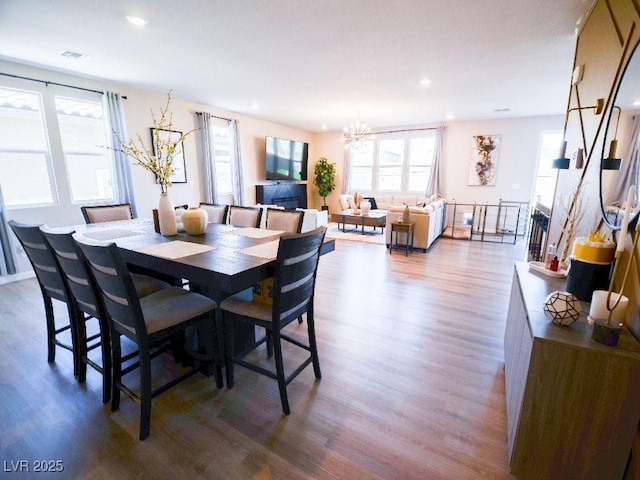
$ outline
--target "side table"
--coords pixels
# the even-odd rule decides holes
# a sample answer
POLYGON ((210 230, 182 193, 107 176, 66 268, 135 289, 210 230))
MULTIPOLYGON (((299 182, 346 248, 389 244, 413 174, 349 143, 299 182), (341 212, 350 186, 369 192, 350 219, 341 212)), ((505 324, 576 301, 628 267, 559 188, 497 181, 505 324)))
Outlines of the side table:
POLYGON ((389 246, 390 255, 393 249, 405 248, 405 256, 407 256, 409 252, 413 247, 414 227, 414 222, 391 222, 391 242, 389 246), (405 244, 399 244, 398 241, 399 233, 406 233, 405 244), (395 234, 395 241, 394 238, 394 232, 395 234))

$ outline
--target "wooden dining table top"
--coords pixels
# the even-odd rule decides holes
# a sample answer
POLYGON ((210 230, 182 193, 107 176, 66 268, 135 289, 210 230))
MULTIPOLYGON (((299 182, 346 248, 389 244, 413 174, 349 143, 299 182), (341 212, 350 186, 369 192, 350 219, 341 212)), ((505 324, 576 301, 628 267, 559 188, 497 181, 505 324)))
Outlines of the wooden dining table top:
MULTIPOLYGON (((208 224, 206 232, 201 235, 191 235, 180 231, 176 236, 164 236, 155 232, 152 219, 135 219, 123 221, 74 226, 76 232, 90 239, 116 243, 127 263, 164 274, 189 280, 208 289, 207 294, 218 301, 232 294, 239 292, 272 275, 279 238, 284 232, 253 228, 242 228, 221 224, 208 224)), ((320 253, 325 254, 335 249, 335 240, 326 238, 320 253)))

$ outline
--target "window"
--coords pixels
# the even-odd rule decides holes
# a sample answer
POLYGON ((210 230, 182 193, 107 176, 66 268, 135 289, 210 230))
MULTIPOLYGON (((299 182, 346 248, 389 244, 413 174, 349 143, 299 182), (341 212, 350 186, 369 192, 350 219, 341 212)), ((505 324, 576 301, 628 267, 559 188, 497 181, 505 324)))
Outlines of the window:
POLYGON ((374 157, 373 153, 374 141, 367 140, 358 144, 358 148, 351 148, 349 152, 350 157, 351 179, 351 190, 356 191, 373 191, 373 179, 374 157))
POLYGON ((107 143, 102 103, 97 101, 88 101, 56 96, 55 101, 62 144, 66 165, 72 202, 90 202, 111 201, 115 199, 112 179, 113 162, 111 153, 104 147, 107 143))
POLYGON ((107 125, 104 118, 101 93, 79 92, 72 97, 55 95, 56 88, 44 86, 36 91, 0 87, 0 179, 7 208, 29 208, 86 203, 112 203, 115 199, 114 183, 115 175, 112 152, 106 148, 107 125))
POLYGON ((409 192, 425 192, 429 182, 434 158, 436 134, 435 130, 418 130, 407 132, 401 132, 389 134, 378 134, 375 140, 369 140, 357 143, 357 148, 350 148, 349 153, 350 183, 349 190, 354 191, 375 193, 382 192, 396 192, 400 193, 409 192))
POLYGON ((51 158, 44 117, 42 99, 39 93, 0 88, 0 177, 6 207, 41 206, 54 204, 53 172, 51 162, 51 158))
POLYGON ((233 174, 236 154, 235 153, 235 148, 234 131, 230 120, 212 117, 211 122, 211 128, 214 154, 213 159, 215 174, 215 191, 218 198, 215 202, 222 203, 227 203, 220 197, 227 196, 233 196, 233 174))
POLYGON ((552 206, 557 174, 557 170, 552 167, 552 161, 557 158, 558 153, 562 138, 562 131, 553 131, 551 132, 541 132, 538 156, 538 170, 535 187, 534 200, 548 207, 552 206))

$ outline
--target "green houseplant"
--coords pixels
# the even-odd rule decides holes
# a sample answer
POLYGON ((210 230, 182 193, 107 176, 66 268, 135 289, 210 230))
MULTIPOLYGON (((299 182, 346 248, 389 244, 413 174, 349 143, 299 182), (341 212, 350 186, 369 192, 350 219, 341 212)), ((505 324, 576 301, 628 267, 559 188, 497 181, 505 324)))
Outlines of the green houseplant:
POLYGON ((325 157, 321 157, 315 165, 314 170, 314 178, 313 183, 318 189, 318 193, 323 199, 323 205, 322 210, 328 210, 326 202, 326 198, 335 187, 335 178, 336 174, 335 163, 331 163, 325 157))

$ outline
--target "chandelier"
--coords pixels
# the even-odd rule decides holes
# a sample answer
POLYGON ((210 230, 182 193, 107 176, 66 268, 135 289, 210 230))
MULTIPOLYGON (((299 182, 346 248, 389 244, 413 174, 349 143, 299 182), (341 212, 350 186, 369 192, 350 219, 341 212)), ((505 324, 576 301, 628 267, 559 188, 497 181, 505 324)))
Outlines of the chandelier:
POLYGON ((367 141, 373 140, 376 136, 370 133, 371 129, 364 123, 358 121, 354 124, 351 124, 350 127, 344 127, 341 139, 345 145, 345 149, 352 148, 358 150, 364 149, 368 147, 367 141))

